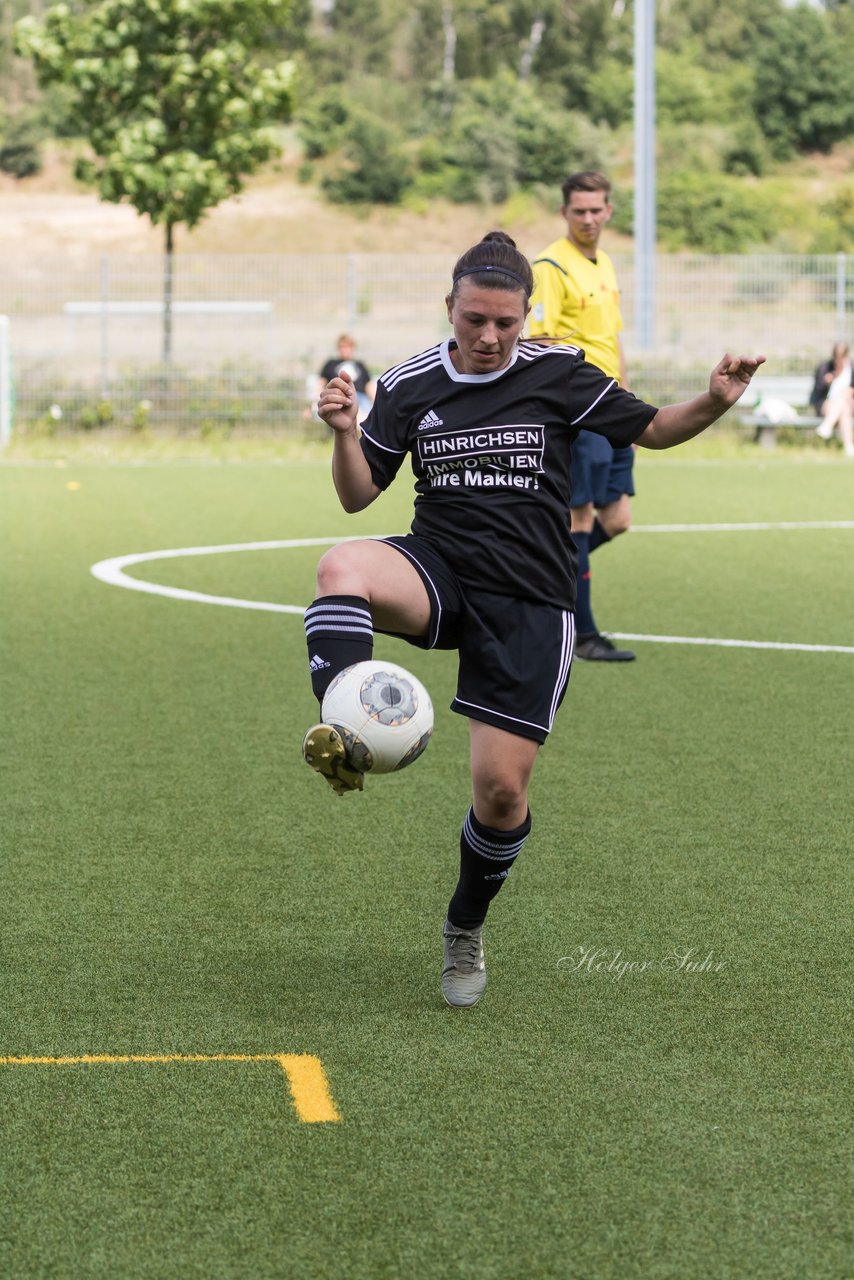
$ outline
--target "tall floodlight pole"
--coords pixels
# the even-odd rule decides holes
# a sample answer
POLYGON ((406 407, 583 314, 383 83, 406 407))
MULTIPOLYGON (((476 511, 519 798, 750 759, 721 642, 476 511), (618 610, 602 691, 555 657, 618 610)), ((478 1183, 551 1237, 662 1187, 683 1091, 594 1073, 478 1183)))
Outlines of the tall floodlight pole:
POLYGON ((636 341, 640 349, 649 349, 655 346, 655 282, 656 204, 655 107, 655 0, 635 0, 634 15, 634 175, 635 313, 636 341))

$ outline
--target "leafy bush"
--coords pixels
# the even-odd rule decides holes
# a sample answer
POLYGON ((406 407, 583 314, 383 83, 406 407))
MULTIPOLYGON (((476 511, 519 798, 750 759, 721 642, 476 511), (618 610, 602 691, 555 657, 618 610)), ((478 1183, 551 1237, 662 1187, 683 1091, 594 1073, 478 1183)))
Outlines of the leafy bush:
POLYGON ((321 188, 334 203, 398 204, 411 182, 410 164, 403 149, 401 136, 393 127, 374 117, 354 113, 338 132, 338 147, 334 154, 334 166, 321 176, 321 188))
MULTIPOLYGON (((779 213, 773 196, 736 178, 692 169, 662 175, 657 192, 657 226, 659 242, 668 250, 695 248, 711 253, 734 253, 745 252, 770 242, 779 229, 779 213)), ((628 234, 632 228, 631 200, 616 207, 614 228, 628 234)))
POLYGON ((608 57, 590 74, 587 83, 588 113, 595 122, 605 123, 614 128, 631 123, 633 112, 633 74, 631 66, 613 57, 608 57))
POLYGON ((100 399, 91 404, 84 405, 78 414, 77 423, 82 430, 89 431, 108 426, 113 423, 115 415, 114 408, 111 402, 104 399, 100 399))
POLYGON ((723 170, 731 175, 760 177, 767 171, 769 164, 769 148, 761 129, 753 116, 735 117, 734 123, 727 130, 728 137, 722 155, 723 170))
POLYGON ((38 147, 33 141, 17 141, 5 142, 0 147, 0 170, 10 174, 19 179, 35 175, 41 170, 41 160, 38 147))
POLYGON ((532 93, 529 87, 519 85, 512 122, 515 146, 517 154, 516 179, 523 187, 542 182, 558 188, 572 165, 572 152, 581 150, 580 139, 586 120, 562 109, 551 108, 532 93))
POLYGON ((755 187, 750 188, 736 179, 723 176, 709 177, 688 172, 673 175, 661 184, 659 198, 659 226, 662 241, 666 248, 699 247, 712 253, 745 252, 772 239, 777 229, 775 205, 755 187))
POLYGON ((135 368, 113 379, 107 399, 90 386, 58 373, 50 378, 50 391, 44 389, 44 372, 41 366, 20 368, 17 382, 16 429, 41 435, 68 432, 130 431, 138 434, 149 430, 166 428, 194 434, 206 423, 215 427, 248 428, 302 429, 305 400, 305 375, 295 374, 272 377, 264 367, 243 361, 226 361, 205 371, 190 372, 174 364, 135 368))
POLYGON ((854 61, 852 57, 850 24, 842 26, 844 15, 839 15, 839 33, 834 30, 835 15, 823 15, 802 5, 794 9, 782 9, 766 27, 756 53, 756 79, 754 111, 763 131, 779 157, 785 158, 800 150, 829 151, 836 142, 849 137, 854 129, 854 61))
POLYGON ((399 130, 362 102, 353 107, 346 89, 334 86, 319 95, 300 115, 299 129, 307 162, 299 174, 306 181, 319 175, 320 187, 333 203, 398 204, 411 183, 411 166, 404 149, 404 139, 399 130))
POLYGON ((351 118, 351 110, 348 103, 349 96, 343 88, 335 87, 319 95, 301 112, 299 120, 299 131, 307 160, 313 160, 326 156, 341 144, 343 132, 351 118))
POLYGON ((518 149, 512 136, 502 136, 494 128, 491 120, 475 109, 458 111, 445 144, 437 147, 434 139, 425 146, 429 182, 423 186, 415 184, 418 191, 428 190, 458 203, 504 201, 515 188, 518 162, 518 149))
POLYGON ((663 123, 670 121, 680 124, 713 122, 720 119, 720 96, 709 73, 682 49, 678 52, 660 49, 656 58, 656 117, 663 123))
POLYGON ((415 189, 419 194, 442 195, 458 203, 504 201, 517 189, 543 186, 555 189, 572 168, 603 167, 601 132, 587 119, 553 104, 527 83, 518 81, 514 75, 505 73, 490 81, 474 81, 458 89, 449 105, 448 121, 440 133, 432 133, 421 140, 415 189))
POLYGON ((19 179, 37 174, 41 168, 41 158, 38 143, 38 132, 31 120, 12 119, 5 125, 0 142, 0 171, 10 174, 19 179))
POLYGON ((847 182, 833 198, 820 206, 818 223, 810 248, 811 253, 849 253, 854 242, 854 182, 847 182))

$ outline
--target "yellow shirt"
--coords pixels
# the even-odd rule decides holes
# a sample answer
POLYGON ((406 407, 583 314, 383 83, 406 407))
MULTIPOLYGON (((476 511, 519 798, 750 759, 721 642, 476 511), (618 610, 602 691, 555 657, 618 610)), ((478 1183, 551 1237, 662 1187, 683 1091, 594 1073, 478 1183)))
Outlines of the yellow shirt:
POLYGON ((620 361, 618 335, 623 326, 619 303, 619 290, 613 265, 608 255, 599 248, 595 262, 590 260, 565 236, 553 243, 533 261, 535 285, 531 300, 532 309, 529 319, 529 333, 532 338, 545 335, 570 341, 584 350, 586 359, 619 381, 620 377, 620 361))

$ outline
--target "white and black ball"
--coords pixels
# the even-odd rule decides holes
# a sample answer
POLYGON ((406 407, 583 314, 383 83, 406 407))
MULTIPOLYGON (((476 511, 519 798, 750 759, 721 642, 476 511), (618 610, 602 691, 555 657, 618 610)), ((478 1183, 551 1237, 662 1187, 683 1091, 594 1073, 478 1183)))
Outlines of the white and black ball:
POLYGON ((379 774, 394 772, 410 765, 424 752, 431 738, 434 720, 432 702, 423 684, 412 674, 397 664, 369 659, 351 666, 338 674, 330 684, 323 699, 321 713, 323 721, 334 726, 342 735, 350 762, 361 772, 379 774))

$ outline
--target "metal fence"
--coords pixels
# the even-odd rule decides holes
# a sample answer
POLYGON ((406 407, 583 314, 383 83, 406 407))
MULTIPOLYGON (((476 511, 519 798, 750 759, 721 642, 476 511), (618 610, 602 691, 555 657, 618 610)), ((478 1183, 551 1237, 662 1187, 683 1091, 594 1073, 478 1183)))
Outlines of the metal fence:
MULTIPOLYGON (((15 428, 21 430, 36 424, 91 428, 106 424, 161 425, 182 431, 213 425, 279 430, 303 426, 312 376, 331 353, 342 330, 355 335, 359 356, 377 372, 448 335, 444 304, 453 256, 350 253, 337 255, 183 254, 175 258, 170 359, 164 364, 163 260, 160 256, 119 254, 24 261, 3 267, 0 311, 10 317, 15 428)), ((765 353, 775 373, 809 373, 837 339, 850 339, 854 312, 854 255, 659 255, 656 262, 655 342, 641 351, 635 338, 635 265, 632 255, 613 255, 623 292, 626 348, 633 389, 655 403, 686 395, 724 350, 765 353)))

